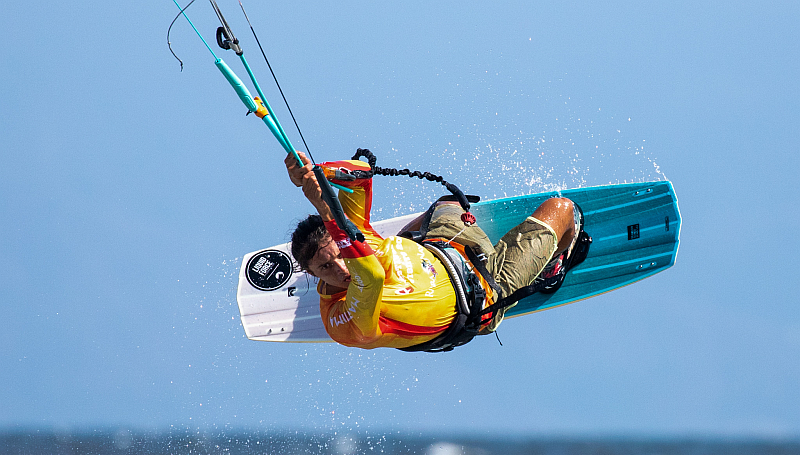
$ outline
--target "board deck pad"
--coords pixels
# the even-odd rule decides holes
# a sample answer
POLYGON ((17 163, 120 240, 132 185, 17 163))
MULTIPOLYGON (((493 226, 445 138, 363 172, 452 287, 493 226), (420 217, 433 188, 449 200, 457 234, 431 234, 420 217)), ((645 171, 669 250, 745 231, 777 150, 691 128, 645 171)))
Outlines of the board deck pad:
MULTIPOLYGON (((557 196, 570 198, 583 209, 585 230, 593 239, 587 259, 568 273, 561 288, 553 294, 535 294, 524 299, 506 313, 506 319, 556 307, 605 293, 651 276, 672 266, 677 256, 681 221, 677 200, 671 183, 667 181, 599 186, 500 199, 473 204, 471 210, 479 224, 494 244, 509 230, 524 220, 546 199, 557 196)), ((253 340, 291 342, 332 342, 325 330, 321 319, 315 278, 301 271, 291 257, 289 243, 246 254, 241 265, 237 297, 242 323, 248 338, 253 340)), ((373 227, 384 237, 393 235, 419 214, 413 214, 373 223, 373 227)))

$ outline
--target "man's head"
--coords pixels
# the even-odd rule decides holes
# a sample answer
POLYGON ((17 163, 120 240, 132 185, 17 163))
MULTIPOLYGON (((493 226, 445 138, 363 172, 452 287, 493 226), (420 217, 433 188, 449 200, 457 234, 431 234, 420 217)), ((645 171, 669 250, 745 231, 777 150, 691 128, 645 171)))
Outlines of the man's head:
POLYGON ((341 256, 338 248, 328 233, 319 215, 311 215, 306 219, 300 222, 292 235, 292 244, 291 249, 292 255, 302 269, 330 285, 344 289, 348 287, 350 280, 350 274, 341 256))

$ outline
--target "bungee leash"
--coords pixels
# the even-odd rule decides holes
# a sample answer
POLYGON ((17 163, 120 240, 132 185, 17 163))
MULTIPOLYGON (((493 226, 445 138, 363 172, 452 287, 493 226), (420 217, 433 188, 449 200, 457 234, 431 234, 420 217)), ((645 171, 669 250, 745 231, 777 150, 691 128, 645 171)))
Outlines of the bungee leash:
POLYGON ((462 222, 466 225, 470 225, 475 224, 476 220, 474 216, 470 212, 470 202, 479 202, 480 198, 478 196, 466 195, 455 185, 444 180, 442 176, 428 172, 412 171, 408 169, 383 168, 376 165, 377 159, 373 153, 369 150, 359 148, 352 159, 357 160, 362 157, 366 157, 371 169, 370 172, 356 171, 356 178, 368 178, 374 175, 391 176, 396 176, 403 175, 440 183, 452 194, 452 197, 444 197, 439 200, 453 200, 457 201, 465 212, 461 217, 462 222))

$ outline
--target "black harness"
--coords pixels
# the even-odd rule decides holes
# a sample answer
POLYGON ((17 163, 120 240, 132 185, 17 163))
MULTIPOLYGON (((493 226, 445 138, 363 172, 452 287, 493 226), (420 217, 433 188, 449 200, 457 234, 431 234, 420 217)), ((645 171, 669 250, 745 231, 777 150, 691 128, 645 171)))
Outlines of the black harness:
POLYGON ((481 318, 484 313, 482 308, 486 295, 478 277, 473 271, 465 276, 461 269, 444 249, 449 246, 445 242, 427 240, 420 243, 444 264, 454 288, 456 295, 456 315, 448 328, 436 338, 420 344, 399 349, 408 352, 445 352, 467 343, 480 333, 481 326, 481 318))

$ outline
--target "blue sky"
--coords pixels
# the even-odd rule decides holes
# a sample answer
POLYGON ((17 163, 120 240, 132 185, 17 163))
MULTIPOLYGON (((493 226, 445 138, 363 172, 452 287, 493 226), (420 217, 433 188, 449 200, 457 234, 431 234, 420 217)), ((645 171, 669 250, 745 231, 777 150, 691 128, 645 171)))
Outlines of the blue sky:
MULTIPOLYGON (((294 222, 312 210, 282 171, 282 151, 262 123, 250 117, 213 64, 213 59, 184 20, 176 23, 170 40, 185 64, 183 72, 166 47, 166 29, 178 9, 167 1, 128 3, 16 3, 4 6, 5 50, 0 71, 0 257, 0 428, 195 428, 330 431, 402 431, 537 434, 800 436, 800 322, 796 224, 800 63, 797 3, 695 2, 403 2, 247 2, 246 7, 317 161, 349 157, 359 146, 373 149, 381 165, 430 170, 487 199, 567 187, 668 178, 674 184, 684 218, 677 266, 646 281, 597 298, 504 323, 499 333, 503 346, 489 336, 447 355, 416 355, 387 350, 361 351, 330 345, 267 344, 245 340, 234 294, 240 258, 247 252, 286 241, 294 222)), ((387 178, 376 182, 376 219, 422 210, 440 191, 431 184, 387 178)), ((293 142, 301 145, 236 2, 218 0, 293 142)), ((200 1, 187 11, 209 40, 218 24, 209 4, 200 1)), ((218 52, 241 76, 245 75, 234 54, 218 52)))

